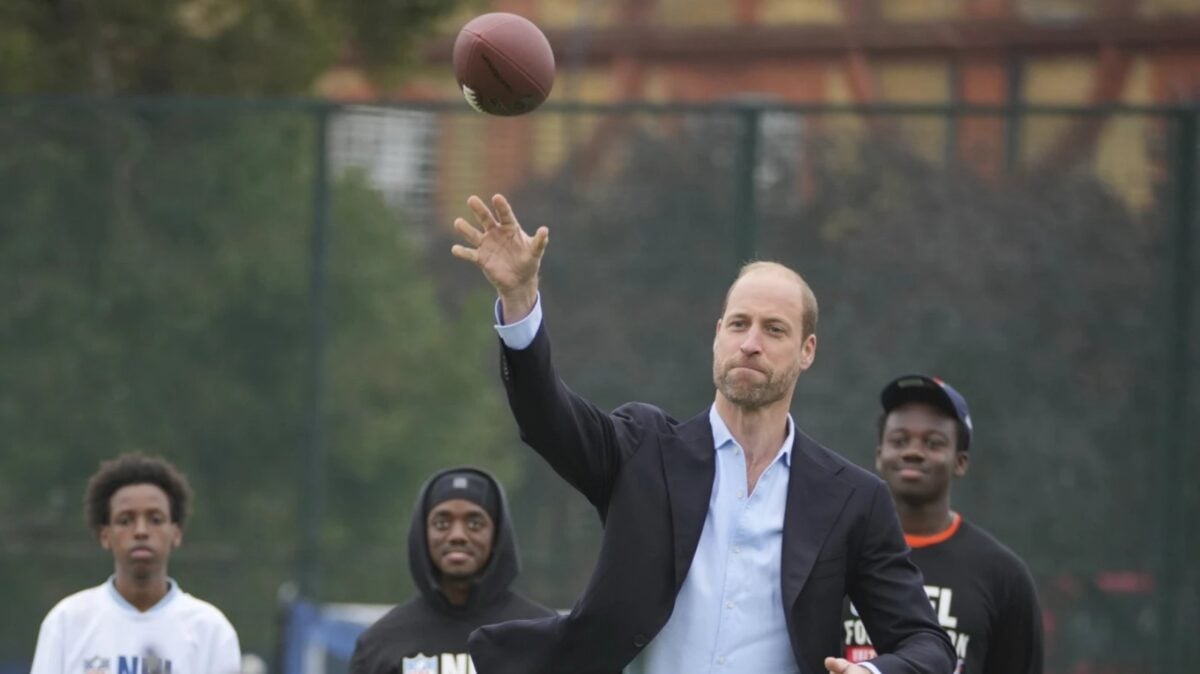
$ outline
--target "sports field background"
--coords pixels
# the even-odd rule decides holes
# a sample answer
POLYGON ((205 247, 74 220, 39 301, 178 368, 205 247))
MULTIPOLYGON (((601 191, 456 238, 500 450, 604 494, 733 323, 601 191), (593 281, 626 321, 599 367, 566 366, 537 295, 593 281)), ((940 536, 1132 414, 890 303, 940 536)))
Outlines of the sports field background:
POLYGON ((279 588, 289 580, 318 601, 393 603, 411 596, 404 543, 415 489, 434 469, 465 462, 493 470, 508 487, 525 566, 519 588, 544 603, 567 607, 587 581, 600 530, 595 514, 519 443, 498 382, 490 297, 477 271, 450 256, 450 225, 468 195, 505 191, 527 227, 551 227, 542 295, 560 366, 572 387, 607 407, 636 397, 688 418, 711 400, 711 335, 724 290, 740 262, 758 256, 794 265, 809 279, 821 304, 817 363, 800 381, 793 413, 810 436, 871 466, 878 390, 890 377, 913 370, 939 374, 965 393, 976 421, 970 475, 953 491, 954 506, 1019 552, 1035 573, 1046 615, 1049 672, 1167 672, 1199 660, 1200 588, 1195 420, 1200 407, 1200 269, 1197 265, 1200 110, 1115 108, 782 107, 754 101, 717 106, 554 106, 517 120, 487 119, 462 106, 343 106, 305 101, 0 97, 0 430, 0 670, 29 661, 40 619, 60 597, 101 581, 112 565, 82 525, 81 491, 98 461, 128 449, 162 453, 188 471, 196 492, 195 515, 170 568, 185 589, 222 607, 239 630, 245 650, 276 659, 279 588))

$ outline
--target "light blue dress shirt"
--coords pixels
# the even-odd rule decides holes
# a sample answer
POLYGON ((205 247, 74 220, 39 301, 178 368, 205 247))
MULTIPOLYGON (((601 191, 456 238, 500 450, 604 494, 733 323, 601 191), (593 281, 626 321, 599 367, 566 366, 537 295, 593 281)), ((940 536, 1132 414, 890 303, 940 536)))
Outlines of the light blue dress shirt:
POLYGON ((753 491, 747 494, 747 469, 744 453, 713 406, 709 414, 716 455, 716 471, 707 514, 695 555, 669 621, 645 649, 641 664, 645 674, 770 672, 784 674, 798 672, 788 633, 783 606, 780 572, 783 527, 794 427, 789 415, 787 435, 772 462, 758 479, 753 491))
MULTIPOLYGON (((760 476, 752 493, 747 494, 747 471, 744 453, 713 406, 709 413, 716 456, 716 467, 709 507, 695 556, 679 593, 671 617, 635 662, 633 670, 645 674, 747 674, 752 673, 795 674, 799 672, 791 647, 783 606, 781 579, 782 536, 793 441, 795 433, 794 422, 789 414, 786 436, 774 460, 760 476)), ((496 329, 504 344, 515 351, 529 347, 542 323, 540 296, 528 317, 505 326, 499 301, 495 306, 496 329)), ((876 674, 880 674, 872 663, 858 663, 876 674)))

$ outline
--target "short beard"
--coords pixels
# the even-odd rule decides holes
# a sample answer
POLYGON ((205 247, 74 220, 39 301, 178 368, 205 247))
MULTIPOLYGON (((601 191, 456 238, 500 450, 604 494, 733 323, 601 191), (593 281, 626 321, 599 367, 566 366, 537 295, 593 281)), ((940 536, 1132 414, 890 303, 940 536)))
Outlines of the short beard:
POLYGON ((769 375, 766 382, 756 385, 738 385, 728 378, 729 368, 721 370, 719 364, 714 364, 713 380, 714 386, 726 399, 737 407, 747 411, 756 411, 775 403, 785 398, 791 386, 795 385, 795 377, 788 378, 778 376, 778 373, 769 375))

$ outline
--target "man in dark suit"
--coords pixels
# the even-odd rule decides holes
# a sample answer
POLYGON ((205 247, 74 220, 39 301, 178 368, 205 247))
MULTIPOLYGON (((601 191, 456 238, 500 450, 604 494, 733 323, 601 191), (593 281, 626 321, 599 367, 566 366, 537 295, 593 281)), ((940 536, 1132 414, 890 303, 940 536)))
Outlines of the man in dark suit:
POLYGON ((655 407, 632 402, 608 414, 570 391, 554 372, 538 291, 538 271, 550 234, 544 226, 531 236, 522 230, 505 198, 495 195, 490 209, 478 196, 468 199, 479 229, 460 218, 453 224, 467 245, 454 245, 453 255, 476 264, 499 293, 497 328, 503 342, 502 375, 522 437, 563 477, 595 505, 606 527, 593 579, 568 616, 487 626, 473 633, 468 646, 479 674, 613 674, 638 658, 646 674, 717 673, 949 674, 955 665, 952 644, 937 623, 917 569, 912 566, 889 492, 881 480, 814 442, 797 429, 788 411, 797 379, 815 359, 817 303, 809 287, 797 273, 777 263, 748 264, 728 291, 713 343, 714 405, 688 422, 679 423, 655 407), (842 648, 842 598, 848 595, 859 610, 879 655, 858 665, 831 656, 842 648))

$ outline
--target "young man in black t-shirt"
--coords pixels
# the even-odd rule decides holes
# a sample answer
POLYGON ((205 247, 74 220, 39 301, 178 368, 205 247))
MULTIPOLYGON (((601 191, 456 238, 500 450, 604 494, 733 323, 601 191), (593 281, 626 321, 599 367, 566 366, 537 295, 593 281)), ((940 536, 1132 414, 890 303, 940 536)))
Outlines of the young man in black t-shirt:
MULTIPOLYGON (((1012 551, 950 509, 950 483, 967 472, 972 424, 966 400, 954 389, 937 378, 911 374, 890 382, 881 393, 883 412, 878 420, 877 470, 889 486, 915 563, 924 574, 926 589, 942 627, 949 633, 958 654, 957 674, 1040 674, 1043 670, 1042 624, 1036 592, 1028 568, 1012 551)), ((847 601, 844 614, 846 658, 854 663, 874 656, 869 637, 853 607, 847 601)))

